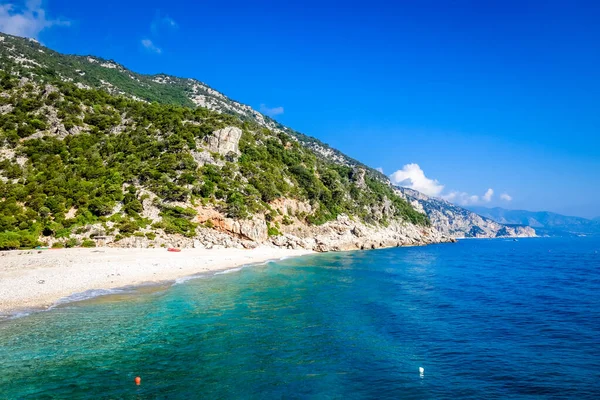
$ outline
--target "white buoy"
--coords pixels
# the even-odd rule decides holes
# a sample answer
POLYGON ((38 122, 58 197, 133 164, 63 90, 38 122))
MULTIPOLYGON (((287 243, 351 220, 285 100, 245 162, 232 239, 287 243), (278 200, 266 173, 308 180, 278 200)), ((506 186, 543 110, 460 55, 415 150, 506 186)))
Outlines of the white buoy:
POLYGON ((421 379, 424 375, 424 369, 423 367, 419 367, 419 371, 421 379))

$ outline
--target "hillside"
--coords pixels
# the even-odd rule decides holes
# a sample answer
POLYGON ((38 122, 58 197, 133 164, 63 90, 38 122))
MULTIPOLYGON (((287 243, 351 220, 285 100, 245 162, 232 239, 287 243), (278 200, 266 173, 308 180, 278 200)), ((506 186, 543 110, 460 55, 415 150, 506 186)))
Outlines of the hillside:
POLYGON ((258 242, 287 247, 303 247, 319 251, 429 243, 445 240, 430 224, 429 219, 397 194, 380 174, 318 141, 288 129, 244 105, 231 100, 198 81, 161 75, 149 76, 134 73, 116 63, 94 57, 64 56, 29 40, 1 34, 0 47, 0 248, 5 249, 39 245, 68 246, 107 243, 122 246, 255 246, 258 242))
POLYGON ((535 228, 538 232, 549 235, 567 235, 590 234, 600 234, 600 221, 578 217, 568 216, 550 212, 535 212, 523 210, 510 210, 499 208, 471 207, 471 210, 481 215, 494 220, 500 223, 525 225, 535 228))
POLYGON ((479 215, 476 213, 443 200, 427 196, 414 190, 406 188, 398 188, 399 193, 417 209, 425 212, 431 221, 432 225, 444 234, 453 237, 473 237, 484 238, 507 237, 527 237, 536 236, 536 230, 524 224, 509 222, 499 223, 488 217, 483 214, 479 215))
POLYGON ((361 163, 316 139, 284 126, 271 118, 245 105, 231 99, 202 82, 195 79, 174 77, 166 74, 146 75, 133 72, 113 60, 107 60, 94 56, 65 55, 44 47, 34 40, 3 34, 0 40, 0 65, 3 70, 22 76, 32 77, 41 82, 71 82, 81 89, 102 89, 113 95, 119 95, 146 102, 157 102, 161 104, 177 105, 187 107, 201 107, 224 114, 236 116, 242 121, 251 121, 274 132, 283 132, 298 139, 300 143, 314 151, 316 155, 332 161, 350 166, 368 168, 361 163))

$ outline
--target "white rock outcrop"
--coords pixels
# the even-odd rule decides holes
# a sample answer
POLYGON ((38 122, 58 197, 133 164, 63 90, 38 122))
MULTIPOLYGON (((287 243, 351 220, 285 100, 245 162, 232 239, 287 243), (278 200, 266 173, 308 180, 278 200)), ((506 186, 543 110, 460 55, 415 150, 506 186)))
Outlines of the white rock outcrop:
POLYGON ((207 149, 212 152, 218 153, 224 156, 228 155, 232 153, 237 156, 240 156, 239 146, 239 142, 242 135, 242 130, 237 127, 227 127, 213 132, 207 137, 206 141, 207 149))

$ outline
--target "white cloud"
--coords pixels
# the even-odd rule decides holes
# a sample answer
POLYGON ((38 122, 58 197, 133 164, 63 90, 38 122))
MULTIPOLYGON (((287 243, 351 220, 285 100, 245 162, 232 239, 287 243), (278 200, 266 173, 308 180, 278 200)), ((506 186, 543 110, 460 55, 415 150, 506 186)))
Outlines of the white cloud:
POLYGON ((483 196, 473 195, 465 192, 453 191, 447 194, 441 196, 441 198, 447 201, 464 206, 473 205, 490 202, 493 191, 493 189, 490 193, 490 188, 483 196))
POLYGON ((486 202, 490 202, 492 199, 494 193, 493 189, 489 188, 483 196, 482 199, 486 202))
POLYGON ((168 16, 164 16, 157 14, 152 22, 150 27, 151 31, 156 36, 162 28, 175 29, 179 27, 178 23, 175 20, 168 16))
POLYGON ((152 38, 146 38, 141 41, 141 43, 145 49, 153 53, 158 54, 162 54, 162 48, 158 46, 151 40, 156 39, 162 36, 161 34, 166 32, 175 30, 179 27, 178 23, 173 19, 167 15, 163 15, 158 11, 155 16, 150 25, 150 33, 148 36, 152 38))
POLYGON ((384 173, 383 168, 379 167, 374 169, 381 173, 384 173))
POLYGON ((500 195, 500 198, 505 201, 509 202, 512 201, 512 196, 508 195, 510 194, 504 193, 500 195))
POLYGON ((466 193, 461 193, 454 191, 440 197, 444 199, 444 200, 452 202, 457 199, 460 195, 466 195, 466 193))
POLYGON ((441 198, 445 200, 456 204, 465 205, 474 204, 479 202, 479 196, 474 195, 470 195, 464 192, 453 191, 449 193, 441 196, 441 198))
POLYGON ((430 196, 439 197, 445 187, 436 180, 430 179, 426 177, 423 171, 418 164, 413 163, 411 164, 404 165, 403 169, 396 171, 390 176, 390 180, 396 185, 410 188, 418 191, 430 196))
POLYGON ((18 8, 11 4, 0 4, 0 31, 12 35, 37 39, 41 31, 45 29, 57 26, 70 26, 70 21, 62 19, 46 19, 46 12, 42 7, 42 0, 28 0, 23 7, 18 8))
POLYGON ((266 104, 261 104, 260 107, 260 112, 266 115, 273 117, 284 113, 284 108, 280 106, 278 107, 270 108, 265 105, 266 104))
POLYGON ((162 53, 162 49, 158 47, 154 44, 152 40, 148 39, 143 39, 141 42, 142 46, 149 51, 157 54, 161 54, 162 53))
MULTIPOLYGON (((444 193, 445 186, 435 179, 428 178, 418 164, 406 164, 402 169, 395 172, 390 176, 391 182, 399 186, 407 187, 418 191, 433 197, 439 197, 447 201, 464 206, 490 203, 493 199, 494 191, 491 187, 482 195, 475 195, 455 190, 444 193)), ((503 200, 509 201, 513 199, 505 193, 500 196, 503 200)))

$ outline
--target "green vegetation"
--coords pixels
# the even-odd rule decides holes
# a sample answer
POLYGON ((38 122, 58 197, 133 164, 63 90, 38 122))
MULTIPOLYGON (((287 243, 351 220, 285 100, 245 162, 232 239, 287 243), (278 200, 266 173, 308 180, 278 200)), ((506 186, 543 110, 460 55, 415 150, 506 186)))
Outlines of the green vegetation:
POLYGON ((159 102, 167 104, 174 104, 192 107, 194 105, 186 95, 187 85, 184 79, 174 79, 169 86, 156 82, 156 77, 134 73, 130 71, 123 73, 125 69, 114 62, 95 57, 87 57, 64 55, 51 50, 29 40, 10 36, 2 33, 6 39, 0 47, 0 64, 3 70, 18 76, 33 77, 44 82, 54 82, 58 80, 75 80, 87 86, 92 87, 108 86, 116 94, 125 94, 132 95, 149 102, 159 102), (34 60, 35 64, 19 63, 10 58, 10 44, 18 46, 19 53, 24 59, 34 60), (111 65, 107 69, 106 65, 111 65))
POLYGON ((152 83, 145 86, 122 81, 123 73, 117 68, 105 68, 77 57, 63 56, 51 52, 40 55, 37 43, 26 43, 24 52, 46 67, 26 68, 19 64, 6 64, 5 49, 0 49, 0 59, 6 68, 0 72, 0 229, 0 249, 35 247, 47 238, 63 238, 52 247, 93 246, 94 240, 77 241, 70 234, 87 232, 92 224, 101 224, 108 234, 117 234, 117 239, 135 235, 155 239, 157 230, 192 237, 197 233, 194 204, 210 205, 230 218, 243 219, 263 213, 269 223, 268 234, 273 236, 280 234, 280 226, 271 223, 277 215, 270 204, 280 198, 292 198, 309 202, 314 212, 308 215, 283 216, 282 225, 293 224, 292 217, 299 218, 310 224, 322 224, 344 214, 357 217, 369 223, 386 223, 397 218, 423 225, 430 224, 425 216, 417 212, 376 175, 368 171, 363 181, 357 181, 355 168, 324 160, 287 133, 270 131, 251 121, 201 108, 192 108, 189 99, 181 94, 183 86, 159 84, 142 75, 134 76, 152 83), (239 127, 243 133, 239 145, 240 157, 213 155, 216 163, 199 165, 197 161, 209 134, 228 126, 239 127), (93 89, 82 89, 63 80, 74 74, 88 77, 90 86, 97 86, 97 80, 107 80, 122 91, 153 102, 147 103, 93 89), (154 223, 144 215, 150 192, 153 196, 152 206, 159 209, 160 221, 154 223), (26 82, 16 76, 31 76, 32 81, 26 82))
POLYGON ((277 226, 271 226, 269 223, 268 228, 268 235, 271 236, 277 236, 281 235, 281 233, 278 228, 277 226))

